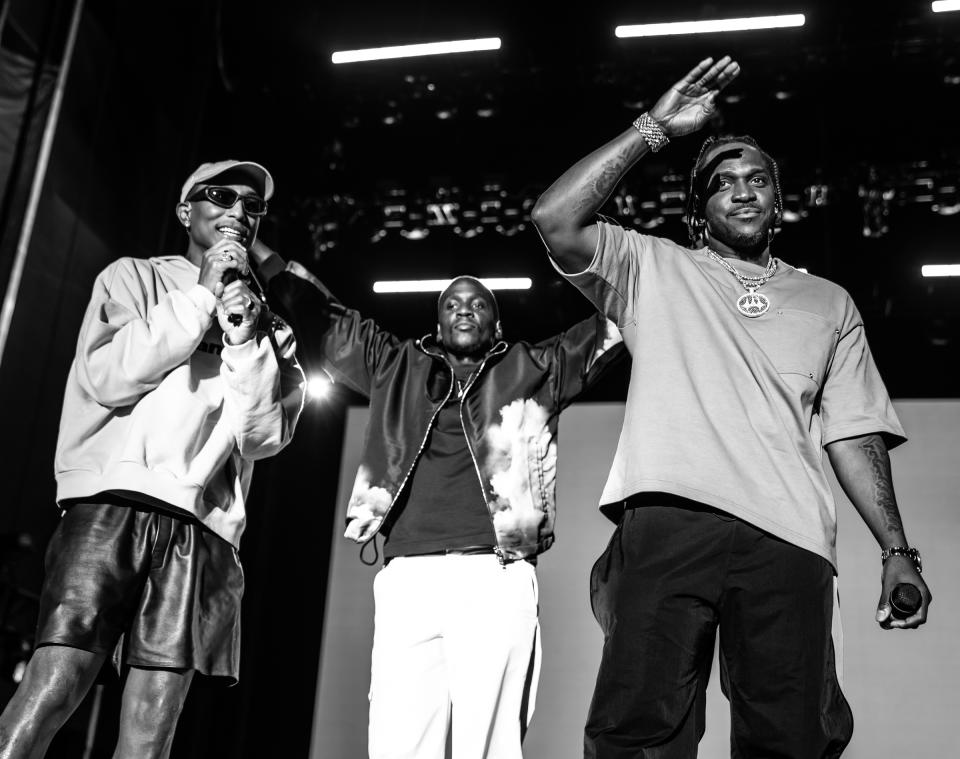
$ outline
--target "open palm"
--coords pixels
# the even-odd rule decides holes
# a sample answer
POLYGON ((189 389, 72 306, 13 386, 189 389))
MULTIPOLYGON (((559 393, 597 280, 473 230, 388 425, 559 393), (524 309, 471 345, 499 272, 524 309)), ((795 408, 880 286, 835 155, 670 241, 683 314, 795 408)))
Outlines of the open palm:
POLYGON ((712 58, 704 59, 664 94, 650 111, 650 116, 660 123, 663 128, 670 137, 677 137, 691 133, 701 128, 716 112, 716 95, 739 74, 740 66, 727 55, 715 63, 712 58))

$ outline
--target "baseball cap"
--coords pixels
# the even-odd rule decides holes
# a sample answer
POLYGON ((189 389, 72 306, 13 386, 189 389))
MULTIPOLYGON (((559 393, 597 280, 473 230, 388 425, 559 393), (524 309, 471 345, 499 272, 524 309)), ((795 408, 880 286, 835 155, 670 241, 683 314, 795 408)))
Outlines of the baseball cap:
POLYGON ((180 202, 184 202, 196 185, 207 182, 229 171, 244 174, 253 180, 253 186, 260 191, 264 200, 269 200, 274 192, 274 183, 271 175, 263 166, 257 163, 248 161, 224 160, 225 161, 203 163, 188 177, 183 186, 180 195, 180 202))

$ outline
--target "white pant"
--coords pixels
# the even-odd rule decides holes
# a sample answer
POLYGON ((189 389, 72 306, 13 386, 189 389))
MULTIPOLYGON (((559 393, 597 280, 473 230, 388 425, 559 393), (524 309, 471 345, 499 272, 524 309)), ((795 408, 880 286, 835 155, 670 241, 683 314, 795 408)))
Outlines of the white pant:
POLYGON ((374 582, 375 620, 370 694, 369 759, 444 759, 446 745, 451 745, 453 759, 521 759, 521 736, 532 717, 540 666, 537 581, 534 566, 522 560, 502 566, 493 555, 450 555, 395 558, 377 574, 374 582))

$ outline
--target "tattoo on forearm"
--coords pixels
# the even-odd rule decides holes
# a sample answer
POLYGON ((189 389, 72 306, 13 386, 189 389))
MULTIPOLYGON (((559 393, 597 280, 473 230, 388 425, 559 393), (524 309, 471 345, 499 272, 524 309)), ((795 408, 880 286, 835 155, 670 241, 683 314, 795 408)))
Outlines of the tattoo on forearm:
POLYGON ((574 213, 578 215, 584 212, 592 213, 598 210, 614 188, 629 166, 630 162, 630 148, 623 148, 619 153, 603 165, 599 173, 591 183, 585 185, 575 203, 574 213))
POLYGON ((860 449, 864 452, 870 465, 872 475, 875 501, 882 514, 885 528, 890 531, 902 531, 902 524, 893 489, 889 455, 885 445, 880 437, 876 435, 871 435, 863 439, 859 444, 860 449))

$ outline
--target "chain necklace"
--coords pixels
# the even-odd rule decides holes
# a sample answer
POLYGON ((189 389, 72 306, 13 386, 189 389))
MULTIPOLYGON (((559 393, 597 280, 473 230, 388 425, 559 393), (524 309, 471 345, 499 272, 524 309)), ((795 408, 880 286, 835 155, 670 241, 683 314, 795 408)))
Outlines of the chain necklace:
POLYGON ((467 376, 466 379, 462 380, 457 376, 454 370, 454 378, 456 390, 456 397, 458 400, 462 398, 465 390, 470 384, 477 370, 477 367, 473 367, 467 376))
POLYGON ((736 307, 741 314, 749 318, 755 318, 767 312, 770 307, 770 299, 765 295, 756 291, 774 276, 778 268, 777 260, 770 255, 765 271, 757 276, 747 276, 742 274, 715 251, 708 247, 706 251, 708 255, 734 276, 741 285, 747 292, 739 297, 736 302, 736 307))

